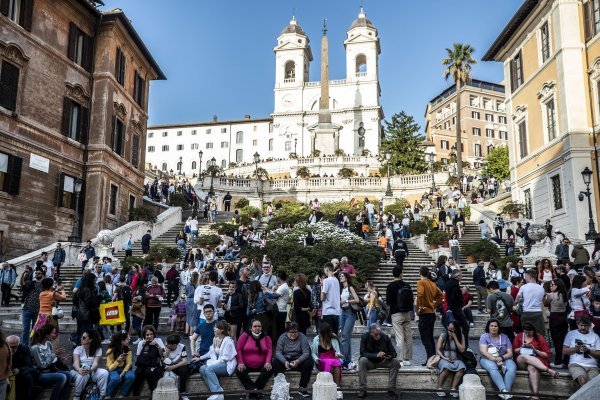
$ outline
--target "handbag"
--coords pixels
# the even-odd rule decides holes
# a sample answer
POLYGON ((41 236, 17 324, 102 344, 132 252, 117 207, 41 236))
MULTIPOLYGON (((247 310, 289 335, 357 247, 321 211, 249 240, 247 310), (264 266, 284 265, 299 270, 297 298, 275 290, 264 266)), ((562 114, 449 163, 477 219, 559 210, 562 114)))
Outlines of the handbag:
POLYGON ((439 363, 441 359, 441 357, 440 356, 436 354, 428 358, 428 359, 426 363, 426 367, 430 369, 437 369, 439 363))
POLYGON ((77 257, 78 261, 82 262, 87 261, 87 257, 85 253, 79 253, 77 257))
POLYGON ((56 319, 61 319, 64 317, 64 313, 61 307, 56 303, 55 303, 52 309, 51 316, 56 319))
POLYGON ((367 304, 363 297, 358 297, 358 303, 350 303, 350 305, 351 309, 355 312, 360 312, 365 308, 367 304))

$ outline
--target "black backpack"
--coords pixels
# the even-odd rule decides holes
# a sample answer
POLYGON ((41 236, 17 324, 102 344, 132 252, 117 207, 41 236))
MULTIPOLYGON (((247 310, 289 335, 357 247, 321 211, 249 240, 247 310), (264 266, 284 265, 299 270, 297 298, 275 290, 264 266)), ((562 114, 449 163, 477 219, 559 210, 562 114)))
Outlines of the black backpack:
POLYGON ((401 287, 398 289, 396 299, 396 305, 397 311, 402 312, 408 312, 413 310, 414 298, 413 293, 410 287, 407 283, 403 283, 401 287))
POLYGON ((138 367, 159 367, 159 368, 163 366, 162 361, 159 350, 157 345, 152 345, 147 343, 143 345, 141 352, 138 356, 135 365, 138 367))

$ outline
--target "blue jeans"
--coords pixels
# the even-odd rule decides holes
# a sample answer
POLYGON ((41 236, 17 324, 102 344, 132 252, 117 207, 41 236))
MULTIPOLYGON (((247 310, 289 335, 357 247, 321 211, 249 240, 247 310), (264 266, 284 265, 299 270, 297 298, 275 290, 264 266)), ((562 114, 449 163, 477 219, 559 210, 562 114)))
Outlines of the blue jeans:
POLYGON ((494 383, 500 391, 505 390, 510 392, 514 381, 516 376, 517 367, 515 363, 512 359, 507 360, 503 361, 507 371, 503 374, 501 374, 495 361, 492 361, 481 356, 480 364, 490 375, 490 377, 494 383))
POLYGON ((24 310, 23 309, 22 314, 23 329, 22 334, 21 343, 29 348, 29 339, 31 331, 38 317, 38 313, 24 310))
POLYGON ((70 383, 70 376, 69 372, 63 371, 57 372, 44 372, 40 373, 38 380, 39 385, 43 387, 47 387, 52 386, 52 392, 50 400, 57 400, 66 399, 68 396, 68 392, 70 388, 69 381, 70 383))
POLYGON ((351 343, 352 334, 353 330, 357 317, 355 312, 350 308, 346 309, 348 310, 343 310, 340 316, 340 328, 341 332, 340 349, 341 352, 344 357, 344 361, 343 362, 345 367, 352 360, 351 343))
MULTIPOLYGON (((377 308, 372 308, 367 321, 367 327, 369 328, 373 323, 377 322, 379 311, 377 308)), ((369 314, 368 313, 368 308, 365 308, 365 315, 369 314)))
POLYGON ((138 338, 143 340, 144 338, 140 335, 142 335, 142 326, 143 318, 133 315, 132 318, 132 325, 134 329, 137 333, 138 334, 138 338))
MULTIPOLYGON (((121 380, 120 374, 123 372, 124 368, 123 367, 119 367, 109 373, 109 381, 107 387, 106 396, 112 396, 121 380)), ((135 378, 135 373, 130 370, 124 374, 123 378, 123 382, 120 389, 121 396, 125 397, 128 395, 135 378)))
POLYGON ((227 363, 219 363, 210 366, 204 365, 200 368, 200 373, 205 381, 211 392, 213 393, 224 392, 219 382, 218 377, 221 376, 225 377, 229 375, 227 371, 227 363))
POLYGON ((371 227, 373 225, 374 215, 374 214, 369 213, 368 216, 370 224, 371 227))

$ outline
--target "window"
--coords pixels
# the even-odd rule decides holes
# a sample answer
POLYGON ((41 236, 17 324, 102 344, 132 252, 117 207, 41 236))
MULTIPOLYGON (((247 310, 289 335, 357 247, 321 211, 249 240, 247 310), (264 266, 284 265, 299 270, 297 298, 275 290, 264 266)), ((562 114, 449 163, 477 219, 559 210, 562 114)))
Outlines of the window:
POLYGON ((285 151, 287 152, 291 151, 292 145, 291 146, 291 141, 285 141, 284 148, 285 151))
POLYGON ((83 143, 87 143, 88 129, 88 109, 67 97, 65 97, 63 103, 62 130, 63 135, 69 138, 83 143))
POLYGON ((257 145, 257 139, 253 139, 252 144, 253 147, 256 147, 257 145))
POLYGON ((295 64, 293 61, 289 61, 285 63, 284 70, 284 82, 291 82, 295 81, 295 64))
POLYGON ((268 151, 273 151, 273 139, 269 139, 268 144, 268 151))
POLYGON ((495 134, 494 129, 486 129, 486 137, 490 138, 494 138, 495 136, 495 134))
POLYGON ((148 134, 148 138, 153 138, 154 133, 153 132, 149 132, 148 134))
POLYGON ((526 189, 528 190, 524 190, 524 198, 525 218, 528 219, 533 219, 532 198, 530 189, 526 189))
POLYGON ((243 142, 243 133, 242 131, 238 131, 236 134, 236 144, 242 144, 243 142))
POLYGON ((562 191, 561 186, 560 175, 555 175, 550 178, 551 179, 551 183, 553 200, 554 209, 556 210, 560 210, 563 208, 562 191))
POLYGON ((162 137, 167 137, 168 135, 168 131, 167 133, 166 131, 162 133, 162 137))
POLYGON ((0 3, 0 12, 5 15, 11 20, 20 25, 24 28, 30 31, 32 23, 33 0, 2 0, 0 3))
POLYGON ((470 98, 470 103, 469 103, 471 107, 478 107, 479 105, 479 98, 477 96, 471 95, 470 98))
POLYGON ((489 110, 493 110, 493 104, 491 100, 492 99, 484 98, 483 103, 485 109, 489 110))
POLYGON ((184 146, 183 144, 179 144, 176 146, 176 150, 179 151, 180 151, 184 150, 184 146))
POLYGON ((475 143, 474 146, 474 155, 477 157, 481 157, 482 155, 482 151, 481 144, 477 143, 475 143))
POLYGON ((455 125, 456 123, 456 117, 452 117, 452 125, 455 125))
POLYGON ((211 134, 211 129, 207 129, 206 132, 206 134, 211 134))
POLYGON ((498 116, 498 122, 501 124, 506 124, 507 121, 506 116, 498 116))
POLYGON ((132 137, 131 154, 131 163, 134 168, 138 168, 139 166, 139 155, 140 139, 139 135, 133 135, 132 137))
POLYGON ((241 163, 243 160, 243 150, 241 149, 237 149, 236 152, 236 163, 241 163))
POLYGON ((505 110, 505 103, 499 100, 496 103, 496 109, 501 112, 504 112, 505 110))
POLYGON ((120 47, 119 48, 118 46, 116 55, 115 72, 115 77, 118 83, 123 86, 125 85, 125 72, 126 60, 125 56, 120 47))
POLYGON ((447 165, 449 162, 450 161, 446 158, 441 158, 440 161, 442 164, 447 165))
POLYGON ((191 165, 191 169, 194 170, 197 168, 197 162, 195 161, 193 161, 191 165))
POLYGON ((168 168, 168 167, 167 163, 163 163, 161 167, 161 170, 164 172, 166 172, 168 168))
POLYGON ((136 201, 136 197, 135 196, 130 194, 129 197, 129 210, 131 210, 135 208, 136 201))
POLYGON ((270 134, 271 133, 273 132, 273 123, 272 122, 270 123, 269 124, 268 130, 270 134))
POLYGON ((224 158, 221 162, 221 168, 224 169, 227 167, 227 162, 224 158))
POLYGON ((499 139, 506 140, 508 140, 507 136, 507 132, 505 131, 499 131, 499 139))
POLYGON ((192 130, 191 133, 191 135, 197 135, 197 130, 192 130))
POLYGON ((118 187, 115 185, 111 184, 110 187, 109 208, 108 213, 111 215, 116 215, 116 211, 118 196, 118 187))
POLYGON ((366 76, 367 72, 367 60, 365 55, 363 54, 359 54, 356 58, 355 64, 356 70, 355 68, 356 76, 358 77, 362 76, 366 76))
POLYGON ((511 91, 514 91, 521 86, 524 80, 523 76, 522 59, 522 54, 520 50, 515 57, 510 61, 510 73, 511 87, 511 91))
POLYGON ((58 195, 58 206, 65 208, 75 209, 75 192, 74 188, 75 178, 64 174, 60 174, 59 190, 58 195))
POLYGON ((142 79, 141 75, 136 70, 134 78, 134 83, 133 96, 134 100, 140 107, 144 108, 145 91, 145 87, 146 83, 144 79, 142 79))
POLYGON ((222 142, 221 143, 221 148, 228 148, 228 145, 229 143, 225 141, 224 141, 222 142))
POLYGON ((442 149, 447 150, 449 149, 449 142, 445 140, 441 140, 441 144, 440 144, 442 149))
POLYGON ((488 155, 493 151, 494 147, 494 145, 493 144, 489 144, 487 147, 487 153, 488 155))
POLYGON ((86 71, 91 72, 93 53, 93 42, 92 38, 81 30, 72 21, 70 24, 68 48, 67 56, 78 65, 84 68, 86 71))
POLYGON ((528 152, 527 137, 526 122, 524 121, 520 123, 519 122, 517 129, 518 129, 519 147, 519 154, 521 158, 523 158, 527 156, 528 152))
POLYGON ((556 113, 554 99, 550 99, 549 101, 545 103, 546 125, 548 140, 550 141, 554 140, 557 136, 556 121, 556 113))
POLYGON ((450 128, 450 121, 445 121, 444 124, 444 129, 449 130, 450 128))
POLYGON ((199 144, 197 143, 192 143, 191 145, 191 149, 194 150, 198 150, 199 148, 199 144))
POLYGON ((0 153, 0 190, 12 195, 19 195, 22 164, 22 158, 11 155, 0 153))
POLYGON ((584 19, 585 37, 586 41, 587 41, 596 35, 600 30, 600 0, 590 0, 584 4, 584 19))
POLYGON ((182 131, 177 131, 177 136, 182 136, 182 131))
POLYGON ((472 111, 472 119, 476 119, 479 120, 480 118, 480 113, 477 111, 472 111))
POLYGON ((542 63, 548 60, 550 56, 550 44, 549 29, 548 22, 545 22, 542 26, 540 30, 541 45, 541 49, 542 63))
POLYGON ((125 125, 118 118, 114 117, 112 127, 112 134, 111 147, 113 151, 117 154, 122 157, 124 152, 125 132, 125 125))
POLYGON ((147 151, 148 152, 155 152, 155 146, 148 146, 147 151))
POLYGON ((485 120, 489 122, 494 122, 494 116, 491 114, 487 114, 486 112, 485 116, 485 120))
POLYGON ((209 142, 207 143, 206 144, 206 149, 212 149, 213 147, 213 143, 209 142))
POLYGON ((473 127, 472 130, 473 135, 476 136, 481 136, 481 129, 476 127, 473 127))
POLYGON ((0 75, 0 106, 11 111, 16 111, 16 106, 20 71, 17 66, 7 61, 2 60, 0 75))
POLYGON ((162 147, 162 151, 165 152, 169 151, 169 145, 163 145, 162 147))
POLYGON ((221 133, 227 133, 227 128, 221 128, 221 133))

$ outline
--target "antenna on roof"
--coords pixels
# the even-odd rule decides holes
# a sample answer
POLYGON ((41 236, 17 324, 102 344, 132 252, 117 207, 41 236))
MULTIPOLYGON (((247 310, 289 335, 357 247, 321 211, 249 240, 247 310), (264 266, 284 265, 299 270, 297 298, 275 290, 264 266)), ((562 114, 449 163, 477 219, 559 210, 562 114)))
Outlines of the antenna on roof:
POLYGON ((101 0, 89 0, 89 1, 94 7, 98 8, 98 6, 105 6, 105 3, 101 0))

